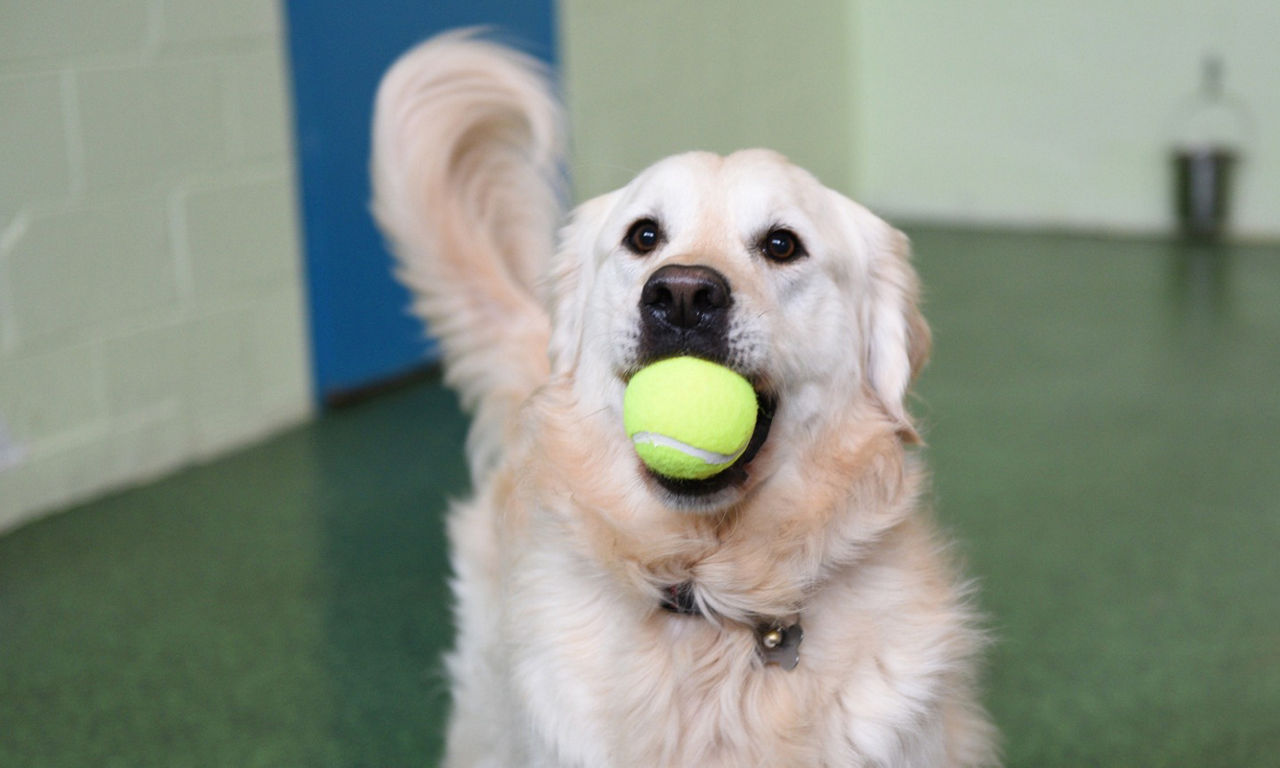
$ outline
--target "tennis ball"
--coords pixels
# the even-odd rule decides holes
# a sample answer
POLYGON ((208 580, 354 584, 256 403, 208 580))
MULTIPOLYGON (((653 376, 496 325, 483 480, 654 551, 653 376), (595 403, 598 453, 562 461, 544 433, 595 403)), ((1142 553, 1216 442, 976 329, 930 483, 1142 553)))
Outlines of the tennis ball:
POLYGON ((706 479, 727 468, 746 450, 754 429, 758 407, 754 390, 746 379, 730 369, 702 359, 687 356, 666 359, 643 368, 631 378, 624 395, 623 413, 625 430, 641 460, 657 474, 676 479, 706 479))

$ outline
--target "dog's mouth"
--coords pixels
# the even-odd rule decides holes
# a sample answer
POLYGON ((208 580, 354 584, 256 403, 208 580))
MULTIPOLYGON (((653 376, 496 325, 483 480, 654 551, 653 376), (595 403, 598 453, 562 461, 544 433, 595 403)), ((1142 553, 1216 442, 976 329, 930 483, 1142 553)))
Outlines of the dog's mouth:
MULTIPOLYGON (((749 466, 759 453, 767 440, 778 405, 778 398, 771 388, 759 377, 743 374, 751 383, 756 396, 757 412, 754 428, 743 453, 730 465, 714 475, 701 479, 688 479, 671 477, 657 473, 637 459, 637 463, 650 480, 678 499, 685 499, 695 503, 733 487, 742 486, 749 478, 749 466)), ((623 375, 624 381, 629 380, 630 375, 623 375)), ((634 374, 634 369, 627 373, 634 374)))
POLYGON ((739 458, 719 473, 703 479, 685 479, 668 477, 657 473, 645 466, 645 471, 657 484, 670 493, 680 498, 697 499, 713 495, 732 487, 744 485, 749 476, 748 466, 759 452, 768 437, 777 406, 776 396, 756 386, 756 395, 758 411, 754 429, 746 448, 739 458))

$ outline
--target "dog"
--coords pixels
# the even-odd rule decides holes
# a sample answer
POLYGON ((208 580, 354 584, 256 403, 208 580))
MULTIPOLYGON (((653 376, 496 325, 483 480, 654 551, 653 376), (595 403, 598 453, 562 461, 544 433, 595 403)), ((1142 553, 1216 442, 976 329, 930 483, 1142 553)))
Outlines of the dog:
POLYGON ((996 764, 994 730, 975 693, 983 638, 967 587, 923 503, 926 479, 906 398, 931 345, 905 235, 770 150, 683 154, 660 160, 622 188, 578 205, 561 228, 563 140, 560 111, 543 68, 519 53, 467 33, 446 33, 407 52, 385 74, 376 99, 371 167, 374 214, 397 258, 399 276, 414 294, 413 308, 440 342, 446 379, 474 417, 466 445, 474 496, 453 506, 448 517, 457 636, 446 662, 453 697, 444 763, 449 766, 963 766, 996 764), (631 375, 652 361, 690 354, 728 366, 752 382, 761 411, 749 448, 731 468, 704 480, 675 480, 654 474, 638 459, 622 427, 623 392, 631 375))

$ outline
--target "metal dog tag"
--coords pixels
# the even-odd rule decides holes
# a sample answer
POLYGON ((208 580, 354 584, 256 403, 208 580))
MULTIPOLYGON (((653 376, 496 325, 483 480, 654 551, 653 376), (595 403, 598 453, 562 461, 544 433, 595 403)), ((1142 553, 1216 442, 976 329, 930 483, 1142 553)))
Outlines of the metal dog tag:
POLYGON ((803 637, 803 628, 797 623, 786 627, 779 624, 761 625, 757 630, 758 651, 766 665, 777 665, 788 671, 794 670, 799 660, 799 647, 803 637))

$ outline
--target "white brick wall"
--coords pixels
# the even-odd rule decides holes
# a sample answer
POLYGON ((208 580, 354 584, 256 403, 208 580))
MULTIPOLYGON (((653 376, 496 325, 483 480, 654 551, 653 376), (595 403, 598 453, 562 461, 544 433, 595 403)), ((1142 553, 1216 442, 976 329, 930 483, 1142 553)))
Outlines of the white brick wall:
POLYGON ((10 0, 0 4, 0 531, 40 514, 244 444, 310 415, 310 394, 281 11, 273 0, 10 0))

